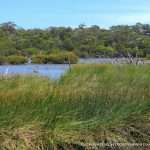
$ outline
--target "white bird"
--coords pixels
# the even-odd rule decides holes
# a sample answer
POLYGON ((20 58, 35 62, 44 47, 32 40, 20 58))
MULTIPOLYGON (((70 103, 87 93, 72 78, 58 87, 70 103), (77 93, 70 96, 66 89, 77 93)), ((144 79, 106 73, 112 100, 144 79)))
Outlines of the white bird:
POLYGON ((8 76, 8 73, 9 67, 8 67, 5 72, 4 76, 8 76))

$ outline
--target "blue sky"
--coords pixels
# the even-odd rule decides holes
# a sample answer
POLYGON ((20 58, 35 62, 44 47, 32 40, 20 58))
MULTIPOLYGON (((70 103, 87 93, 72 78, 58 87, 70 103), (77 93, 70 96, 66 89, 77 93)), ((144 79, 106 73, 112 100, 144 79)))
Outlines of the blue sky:
POLYGON ((84 23, 88 26, 94 25, 98 25, 102 28, 107 28, 113 25, 124 24, 130 24, 128 25, 134 24, 137 22, 146 23, 150 23, 150 0, 0 0, 0 23, 11 21, 15 22, 18 25, 26 29, 33 28, 46 28, 52 26, 66 26, 77 27, 80 23, 84 23))

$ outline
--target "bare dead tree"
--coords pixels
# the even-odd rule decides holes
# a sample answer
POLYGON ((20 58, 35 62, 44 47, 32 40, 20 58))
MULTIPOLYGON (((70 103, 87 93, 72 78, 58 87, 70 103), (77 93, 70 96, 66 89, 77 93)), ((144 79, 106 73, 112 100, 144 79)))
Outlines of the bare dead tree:
POLYGON ((137 53, 136 56, 135 60, 129 52, 127 52, 130 62, 130 64, 135 64, 137 67, 139 63, 139 58, 137 53))
POLYGON ((128 51, 127 53, 130 60, 130 64, 133 64, 134 62, 132 57, 128 51))

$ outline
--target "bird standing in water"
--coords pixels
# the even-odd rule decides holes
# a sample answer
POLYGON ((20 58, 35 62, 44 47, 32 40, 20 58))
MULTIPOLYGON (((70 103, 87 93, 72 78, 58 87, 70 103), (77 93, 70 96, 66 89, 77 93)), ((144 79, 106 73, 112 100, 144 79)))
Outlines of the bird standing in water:
POLYGON ((8 76, 8 72, 9 68, 7 68, 5 72, 4 76, 8 76))

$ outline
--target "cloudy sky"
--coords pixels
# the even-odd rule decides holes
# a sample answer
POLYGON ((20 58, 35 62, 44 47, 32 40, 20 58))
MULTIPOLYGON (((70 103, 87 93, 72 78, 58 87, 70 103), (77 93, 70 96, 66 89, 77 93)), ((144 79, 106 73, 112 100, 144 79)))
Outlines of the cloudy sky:
POLYGON ((0 0, 1 4, 0 5, 0 23, 11 21, 15 22, 18 25, 26 29, 31 28, 44 28, 52 26, 66 26, 77 27, 79 24, 84 23, 88 26, 94 25, 98 25, 102 28, 108 28, 113 25, 124 24, 132 25, 138 22, 145 23, 150 23, 150 0, 0 0))

